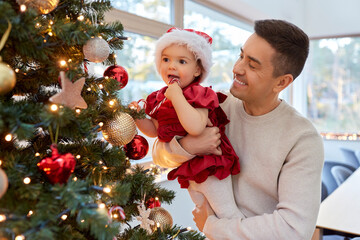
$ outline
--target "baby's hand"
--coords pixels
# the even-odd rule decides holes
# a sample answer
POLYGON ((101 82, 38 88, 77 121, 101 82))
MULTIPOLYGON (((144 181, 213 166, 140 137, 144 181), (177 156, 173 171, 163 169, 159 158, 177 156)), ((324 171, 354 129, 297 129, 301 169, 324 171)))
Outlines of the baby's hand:
POLYGON ((136 110, 138 112, 140 112, 142 108, 141 107, 138 102, 139 101, 134 101, 132 102, 127 106, 131 109, 134 110, 136 110))
POLYGON ((175 83, 170 84, 165 92, 165 97, 171 101, 174 97, 179 95, 182 94, 182 89, 177 82, 173 82, 175 83))

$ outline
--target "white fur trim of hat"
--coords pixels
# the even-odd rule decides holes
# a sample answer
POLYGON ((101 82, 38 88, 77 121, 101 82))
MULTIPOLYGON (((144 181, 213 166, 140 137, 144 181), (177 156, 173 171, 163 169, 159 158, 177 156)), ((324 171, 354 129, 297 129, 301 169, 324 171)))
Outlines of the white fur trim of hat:
POLYGON ((208 76, 210 69, 212 65, 212 52, 211 48, 212 38, 205 33, 197 31, 190 29, 179 29, 173 27, 168 30, 162 37, 160 37, 156 43, 155 52, 155 60, 156 68, 159 74, 160 70, 161 56, 164 49, 169 46, 173 44, 186 45, 189 50, 195 55, 196 60, 200 59, 204 70, 201 76, 200 82, 204 80, 208 76))

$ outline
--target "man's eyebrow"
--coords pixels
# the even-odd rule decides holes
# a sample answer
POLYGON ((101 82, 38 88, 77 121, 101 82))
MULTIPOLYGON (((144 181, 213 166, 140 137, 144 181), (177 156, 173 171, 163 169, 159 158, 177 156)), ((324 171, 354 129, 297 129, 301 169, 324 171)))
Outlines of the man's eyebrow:
MULTIPOLYGON (((247 56, 250 60, 255 62, 260 65, 261 65, 261 63, 258 59, 251 56, 247 56)), ((242 53, 244 52, 242 46, 240 49, 242 53)))

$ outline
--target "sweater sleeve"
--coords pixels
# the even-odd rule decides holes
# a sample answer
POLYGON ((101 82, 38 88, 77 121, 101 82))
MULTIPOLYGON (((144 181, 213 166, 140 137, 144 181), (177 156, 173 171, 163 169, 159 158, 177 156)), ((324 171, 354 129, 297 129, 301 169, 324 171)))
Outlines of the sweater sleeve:
POLYGON ((166 142, 160 141, 157 138, 155 141, 153 147, 152 155, 153 161, 156 164, 163 167, 174 168, 179 166, 183 163, 195 157, 195 155, 193 155, 184 150, 181 146, 178 141, 181 137, 180 137, 175 136, 170 142, 166 142))
POLYGON ((207 220, 204 227, 204 233, 209 239, 224 240, 236 239, 241 240, 254 240, 272 239, 283 240, 289 239, 296 240, 309 240, 314 232, 318 213, 320 205, 321 191, 321 172, 324 160, 323 147, 323 143, 321 137, 314 131, 303 135, 298 140, 288 155, 279 175, 278 192, 279 202, 274 212, 250 217, 243 219, 220 219, 215 216, 210 216, 207 220))

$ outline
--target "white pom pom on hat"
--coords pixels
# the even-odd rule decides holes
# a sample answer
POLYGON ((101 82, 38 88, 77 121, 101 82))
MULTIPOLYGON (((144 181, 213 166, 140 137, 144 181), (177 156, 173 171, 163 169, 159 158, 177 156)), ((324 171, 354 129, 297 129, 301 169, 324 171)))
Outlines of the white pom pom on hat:
POLYGON ((181 29, 172 27, 161 37, 157 40, 155 50, 155 62, 157 71, 160 72, 161 55, 164 49, 169 46, 173 44, 186 45, 189 50, 195 55, 196 60, 200 59, 204 70, 199 81, 203 81, 208 76, 210 69, 212 65, 212 49, 211 51, 212 38, 204 32, 197 31, 190 29, 181 29))

